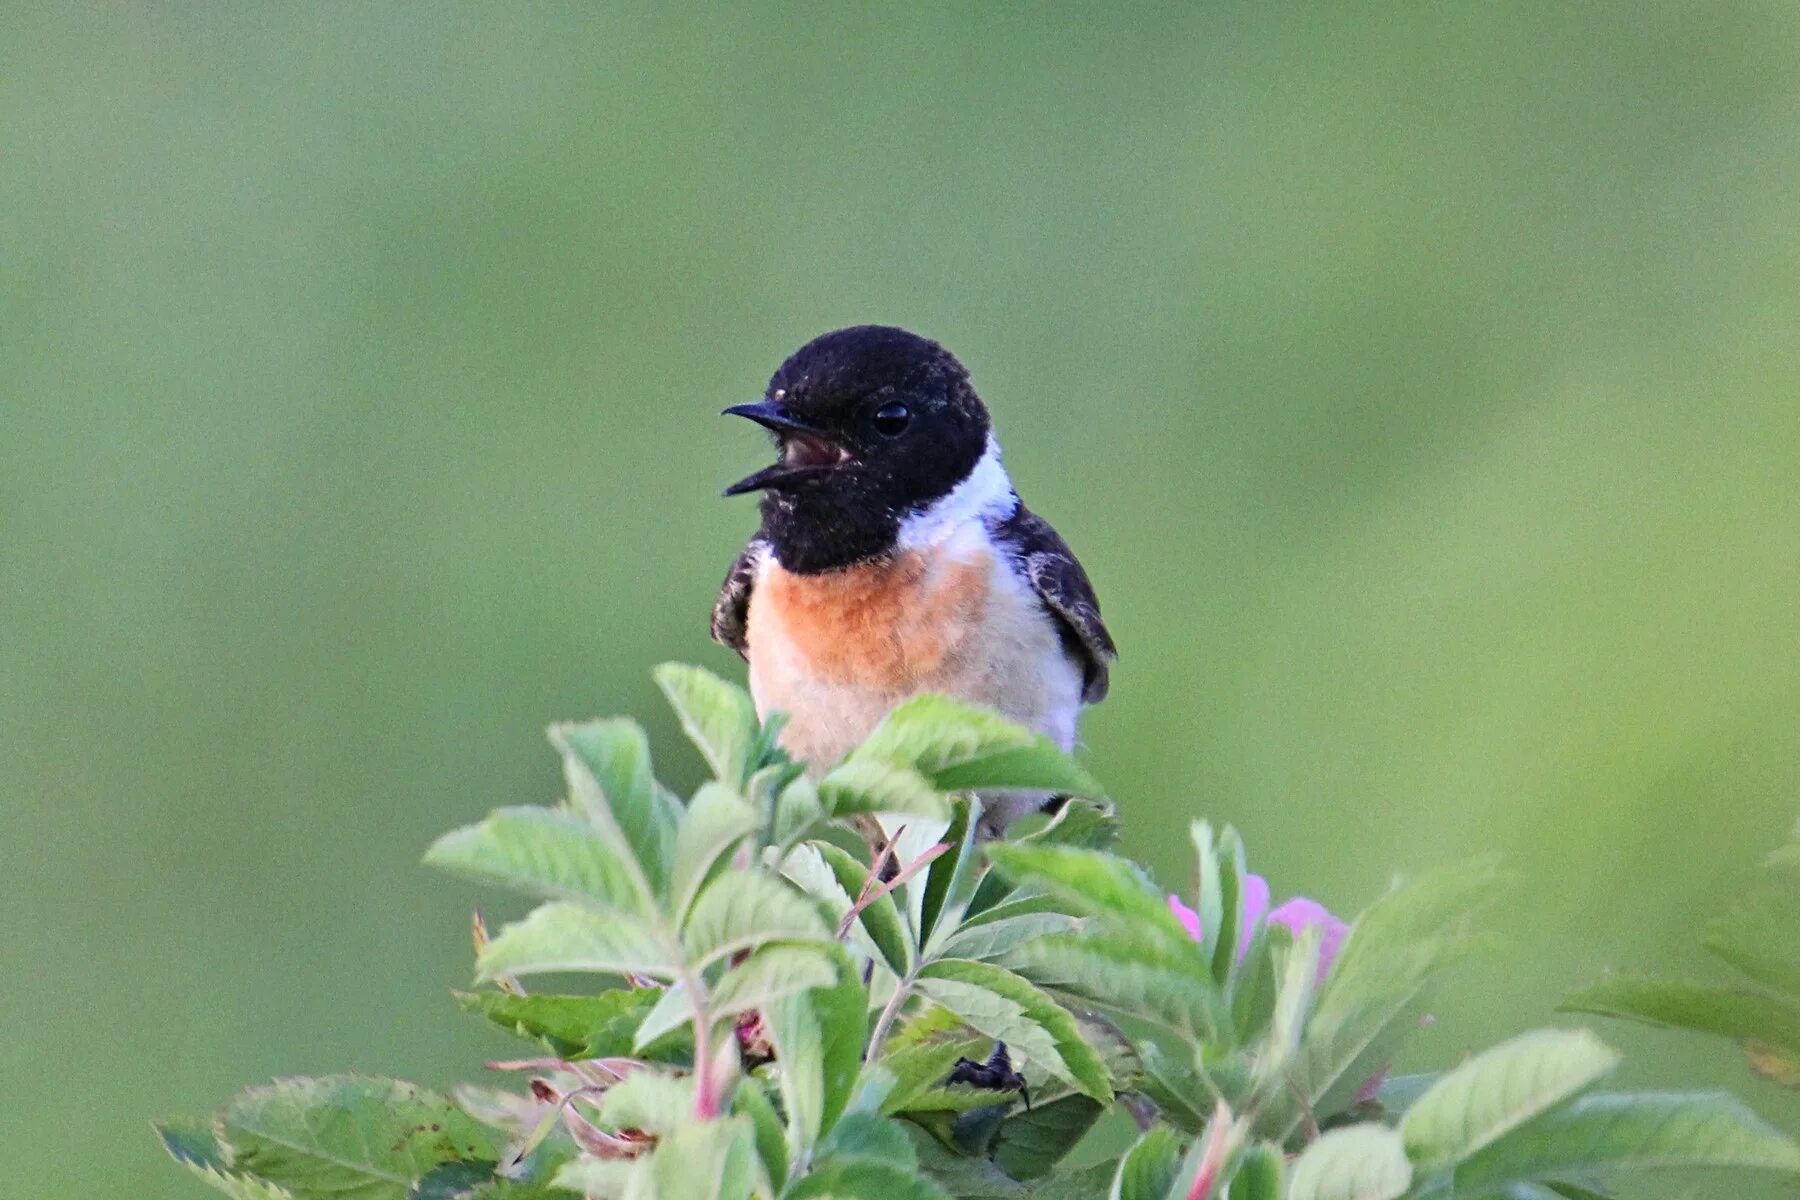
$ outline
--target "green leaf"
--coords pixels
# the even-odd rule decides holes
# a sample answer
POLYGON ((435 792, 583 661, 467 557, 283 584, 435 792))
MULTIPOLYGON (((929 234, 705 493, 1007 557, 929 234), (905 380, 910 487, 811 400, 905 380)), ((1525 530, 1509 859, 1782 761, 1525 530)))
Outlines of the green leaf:
POLYGON ((1618 1065, 1618 1055, 1588 1031, 1547 1029, 1524 1033, 1482 1053, 1443 1076, 1411 1106, 1398 1127, 1410 1158, 1423 1171, 1431 1171, 1462 1160, 1545 1111, 1592 1085, 1618 1065))
POLYGON ((1365 1123, 1328 1131, 1308 1147, 1294 1163, 1288 1200, 1393 1200, 1405 1193, 1412 1180, 1412 1170, 1399 1134, 1380 1126, 1365 1123))
POLYGON ((1121 1159, 1109 1193, 1109 1200, 1163 1200, 1174 1182, 1183 1152, 1181 1140, 1170 1127, 1158 1125, 1144 1132, 1121 1159))
POLYGON ((1247 1151, 1231 1181, 1227 1194, 1227 1200, 1282 1200, 1284 1193, 1285 1159, 1275 1146, 1264 1143, 1252 1147, 1247 1151))
POLYGON ((760 871, 748 870, 722 873, 703 889, 682 929, 683 944, 694 963, 702 965, 774 941, 826 942, 833 936, 816 902, 778 876, 760 871))
POLYGON ((227 1167, 211 1121, 204 1118, 179 1118, 153 1124, 153 1129, 167 1152, 187 1169, 214 1188, 237 1200, 293 1200, 292 1194, 279 1186, 232 1171, 227 1167))
MULTIPOLYGON (((1431 873, 1382 897, 1356 921, 1327 980, 1309 1023, 1295 1076, 1319 1113, 1330 1114, 1347 1107, 1362 1084, 1390 1061, 1401 1043, 1413 1034, 1432 987, 1476 945, 1470 918, 1477 907, 1492 897, 1499 873, 1490 859, 1431 873)), ((1283 1135, 1299 1123, 1297 1105, 1273 1114, 1283 1135)))
POLYGON ((717 779, 735 789, 745 784, 758 731, 753 701, 747 692, 700 668, 680 663, 665 663, 653 668, 653 677, 678 715, 685 733, 698 748, 717 779))
POLYGON ((571 803, 634 867, 646 907, 665 887, 678 817, 673 803, 653 779, 648 742, 641 727, 623 718, 551 725, 548 738, 561 754, 571 803))
POLYGON ((1037 983, 1085 998, 1115 1011, 1147 1019, 1184 1034, 1215 1040, 1229 1027, 1224 1002, 1204 962, 1189 948, 1178 951, 1159 941, 1150 943, 1113 934, 1104 937, 1087 935, 1047 935, 1018 947, 1009 956, 1008 963, 1037 983))
POLYGON ((481 822, 461 828, 439 838, 424 856, 427 864, 483 882, 500 885, 548 899, 587 900, 620 914, 638 915, 646 910, 633 867, 621 858, 613 841, 578 816, 545 808, 517 807, 497 810, 481 822))
POLYGON ((1021 976, 991 964, 962 960, 943 960, 925 965, 917 976, 916 990, 952 1011, 973 1027, 1013 1048, 1017 1059, 1028 1061, 1095 1099, 1109 1103, 1112 1094, 1105 1067, 1091 1046, 1082 1038, 1073 1016, 1021 976))
POLYGON ((1456 1194, 1478 1195, 1528 1180, 1581 1180, 1593 1174, 1703 1166, 1761 1168, 1800 1174, 1800 1146, 1762 1122, 1738 1100, 1723 1094, 1648 1093, 1590 1096, 1541 1115, 1462 1162, 1453 1174, 1456 1194))
POLYGON ((782 1068, 779 1078, 784 1111, 788 1114, 790 1159, 804 1161, 822 1133, 830 1129, 844 1111, 855 1088, 868 1028, 868 997, 847 952, 835 947, 829 959, 836 976, 829 984, 777 1000, 763 1007, 764 1021, 782 1068))
POLYGON ((1031 1179, 1045 1175, 1072 1150, 1092 1128, 1104 1110, 1100 1103, 1084 1095, 1074 1094, 1036 1105, 1027 1110, 1010 1113, 1002 1123, 993 1153, 996 1162, 1016 1179, 1031 1179))
POLYGON ((708 1122, 692 1122, 661 1140, 653 1154, 636 1160, 623 1161, 584 1157, 562 1166, 554 1181, 557 1186, 602 1197, 628 1197, 661 1200, 747 1200, 756 1184, 759 1167, 754 1145, 754 1131, 748 1119, 736 1116, 708 1122))
POLYGON ((777 793, 774 809, 773 837, 778 845, 791 846, 826 817, 826 810, 817 788, 811 779, 801 776, 786 783, 777 793))
POLYGON ((972 796, 957 806, 953 825, 947 832, 947 838, 955 842, 955 848, 932 863, 929 868, 923 905, 921 934, 927 957, 942 955, 942 947, 963 920, 986 868, 986 863, 977 846, 982 806, 979 799, 972 796))
POLYGON ((838 978, 831 958, 822 948, 774 945, 759 950, 726 973, 713 992, 709 1008, 715 1018, 761 1008, 786 997, 812 989, 831 986, 838 978))
POLYGON ((641 975, 670 978, 678 968, 650 930, 637 921, 620 919, 582 904, 557 901, 541 905, 524 919, 504 927, 477 958, 478 978, 486 982, 505 975, 523 975, 555 971, 575 971, 641 975))
POLYGON ((1800 883, 1761 889, 1709 926, 1705 947, 1756 981, 1800 999, 1800 918, 1800 883))
POLYGON ((787 1190, 783 1200, 810 1200, 829 1197, 835 1200, 945 1200, 944 1193, 934 1184, 911 1169, 876 1159, 858 1158, 840 1158, 823 1164, 787 1190))
POLYGON ((440 1162, 496 1157, 486 1130, 442 1096, 400 1081, 350 1076, 331 1076, 311 1079, 288 1079, 242 1093, 219 1112, 217 1129, 232 1171, 256 1177, 303 1196, 324 1193, 343 1200, 403 1200, 412 1184, 440 1162))
POLYGON ((915 697, 894 709, 851 755, 851 760, 875 760, 913 768, 941 791, 992 790, 1043 790, 1093 798, 1103 794, 1093 779, 1047 738, 1031 732, 986 709, 972 707, 936 694, 915 697))
POLYGON ((1220 931, 1213 950, 1212 963, 1215 979, 1223 986, 1227 985, 1236 968, 1239 933, 1243 921, 1244 891, 1246 872, 1242 842, 1235 829, 1228 825, 1217 838, 1220 904, 1220 931))
POLYGON ((788 1178, 788 1162, 785 1126, 769 1097, 762 1082, 755 1078, 746 1078, 740 1081, 733 1095, 733 1112, 748 1118, 753 1130, 753 1142, 773 1191, 778 1193, 788 1178))
POLYGON ((597 995, 514 994, 502 992, 454 992, 458 1005, 519 1036, 537 1041, 562 1059, 629 1055, 637 1028, 662 994, 655 988, 611 990, 597 995))
POLYGON ((614 1130, 637 1129, 660 1138, 694 1121, 694 1087, 691 1077, 677 1077, 652 1070, 636 1070, 606 1090, 601 1105, 600 1116, 603 1127, 614 1130))
POLYGON ((1068 933, 1077 928, 1077 919, 1056 911, 1018 911, 1010 902, 990 909, 979 919, 967 922, 945 939, 939 950, 943 957, 991 961, 1002 959, 1011 952, 1041 937, 1068 933))
POLYGON ((1764 993, 1641 976, 1613 975, 1568 996, 1560 1007, 1565 1010, 1619 1017, 1667 1028, 1678 1028, 1777 1045, 1800 1054, 1800 1007, 1764 993))
POLYGON ((848 1112, 832 1128, 819 1144, 817 1153, 820 1160, 836 1157, 877 1159, 910 1170, 916 1169, 917 1159, 912 1144, 897 1122, 890 1120, 875 1112, 848 1112))
MULTIPOLYGON (((870 868, 843 849, 824 841, 798 846, 783 863, 784 874, 825 905, 839 922, 870 882, 870 868)), ((890 892, 866 903, 852 929, 861 928, 860 948, 873 956, 878 956, 896 976, 905 976, 912 968, 913 944, 890 892)))
POLYGON ((986 848, 990 860, 1016 882, 1033 882, 1060 899, 1070 913, 1103 917, 1130 929, 1135 936, 1160 939, 1173 948, 1187 950, 1197 962, 1203 957, 1170 908, 1166 896, 1151 885, 1138 866, 1116 856, 1080 847, 995 843, 986 848))
POLYGON ((1200 931, 1199 943, 1202 957, 1209 962, 1215 960, 1217 948, 1222 942, 1235 949, 1236 930, 1225 925, 1224 899, 1218 853, 1210 822, 1201 820, 1190 823, 1190 840, 1196 850, 1198 890, 1195 909, 1200 931))
POLYGON ((997 1102, 993 1093, 980 1093, 961 1085, 952 1090, 945 1083, 958 1058, 986 1059, 994 1042, 966 1025, 948 1010, 935 1005, 908 1021, 885 1043, 880 1063, 892 1075, 894 1084, 884 1103, 883 1111, 890 1114, 912 1111, 961 1111, 967 1108, 997 1102))
POLYGON ((889 813, 924 816, 939 820, 947 819, 950 811, 948 800, 926 777, 911 768, 874 759, 853 758, 835 767, 818 782, 817 793, 825 809, 832 816, 841 817, 862 813, 889 813))
POLYGON ((703 885, 708 881, 716 866, 761 825, 761 816, 751 804, 730 788, 710 782, 697 789, 677 830, 671 879, 671 912, 678 922, 685 917, 703 885))
POLYGON ((1108 1193, 1116 1167, 1112 1161, 1102 1161, 1085 1166, 1059 1169, 1038 1181, 1030 1190, 1031 1200, 1102 1200, 1108 1193))

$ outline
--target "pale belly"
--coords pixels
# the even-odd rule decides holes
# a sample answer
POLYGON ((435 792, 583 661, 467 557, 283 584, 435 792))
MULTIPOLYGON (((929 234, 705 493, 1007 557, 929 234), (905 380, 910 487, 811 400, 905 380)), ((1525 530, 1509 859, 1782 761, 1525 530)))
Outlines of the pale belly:
POLYGON ((889 561, 814 576, 798 576, 766 561, 751 595, 747 634, 750 686, 760 715, 780 710, 789 717, 780 741, 816 775, 835 764, 904 699, 930 691, 990 708, 1070 749, 1074 745, 1082 679, 1034 594, 983 546, 956 551, 906 552, 889 561))

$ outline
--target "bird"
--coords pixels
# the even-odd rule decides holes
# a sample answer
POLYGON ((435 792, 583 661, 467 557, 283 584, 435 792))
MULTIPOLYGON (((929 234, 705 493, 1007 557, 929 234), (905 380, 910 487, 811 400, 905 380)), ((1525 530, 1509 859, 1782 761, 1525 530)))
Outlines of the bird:
MULTIPOLYGON (((778 461, 725 488, 726 497, 760 492, 760 527, 731 564, 711 614, 711 637, 746 659, 749 687, 759 718, 782 712, 781 747, 816 775, 836 764, 897 706, 917 694, 935 693, 990 709, 1071 751, 1082 709, 1105 698, 1117 652, 1086 571, 1056 529, 1022 503, 1003 465, 991 418, 961 362, 936 342, 899 328, 866 324, 825 333, 802 346, 776 369, 761 400, 724 409, 769 431, 778 461)), ((1024 793, 984 797, 983 829, 996 836, 1021 815, 1054 804, 1055 796, 1024 793)))

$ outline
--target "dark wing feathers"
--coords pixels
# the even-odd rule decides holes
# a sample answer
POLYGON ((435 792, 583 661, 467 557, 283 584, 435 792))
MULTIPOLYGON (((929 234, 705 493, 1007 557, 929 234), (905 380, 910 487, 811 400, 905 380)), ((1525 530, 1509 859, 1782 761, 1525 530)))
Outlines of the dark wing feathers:
POLYGON ((1067 646, 1083 667, 1083 702, 1098 703, 1108 692, 1110 663, 1117 657, 1115 645, 1101 618, 1098 600, 1082 566, 1064 541, 1050 524, 1020 504, 1013 514, 995 529, 995 535, 1012 549, 1031 586, 1048 609, 1059 621, 1067 646))
POLYGON ((737 557, 726 576, 712 611, 710 629, 713 640, 733 649, 747 659, 746 629, 749 601, 759 560, 766 549, 766 543, 758 538, 752 540, 737 557))

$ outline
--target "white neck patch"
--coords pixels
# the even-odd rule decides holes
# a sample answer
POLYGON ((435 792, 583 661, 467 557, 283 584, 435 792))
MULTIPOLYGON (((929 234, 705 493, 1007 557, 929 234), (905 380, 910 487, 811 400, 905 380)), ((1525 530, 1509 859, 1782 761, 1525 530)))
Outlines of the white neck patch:
POLYGON ((984 453, 967 477, 950 492, 924 508, 905 517, 900 524, 896 545, 904 549, 922 549, 939 545, 961 532, 983 530, 986 520, 1009 517, 1018 507, 1018 499, 1000 459, 1000 448, 990 432, 984 453))

